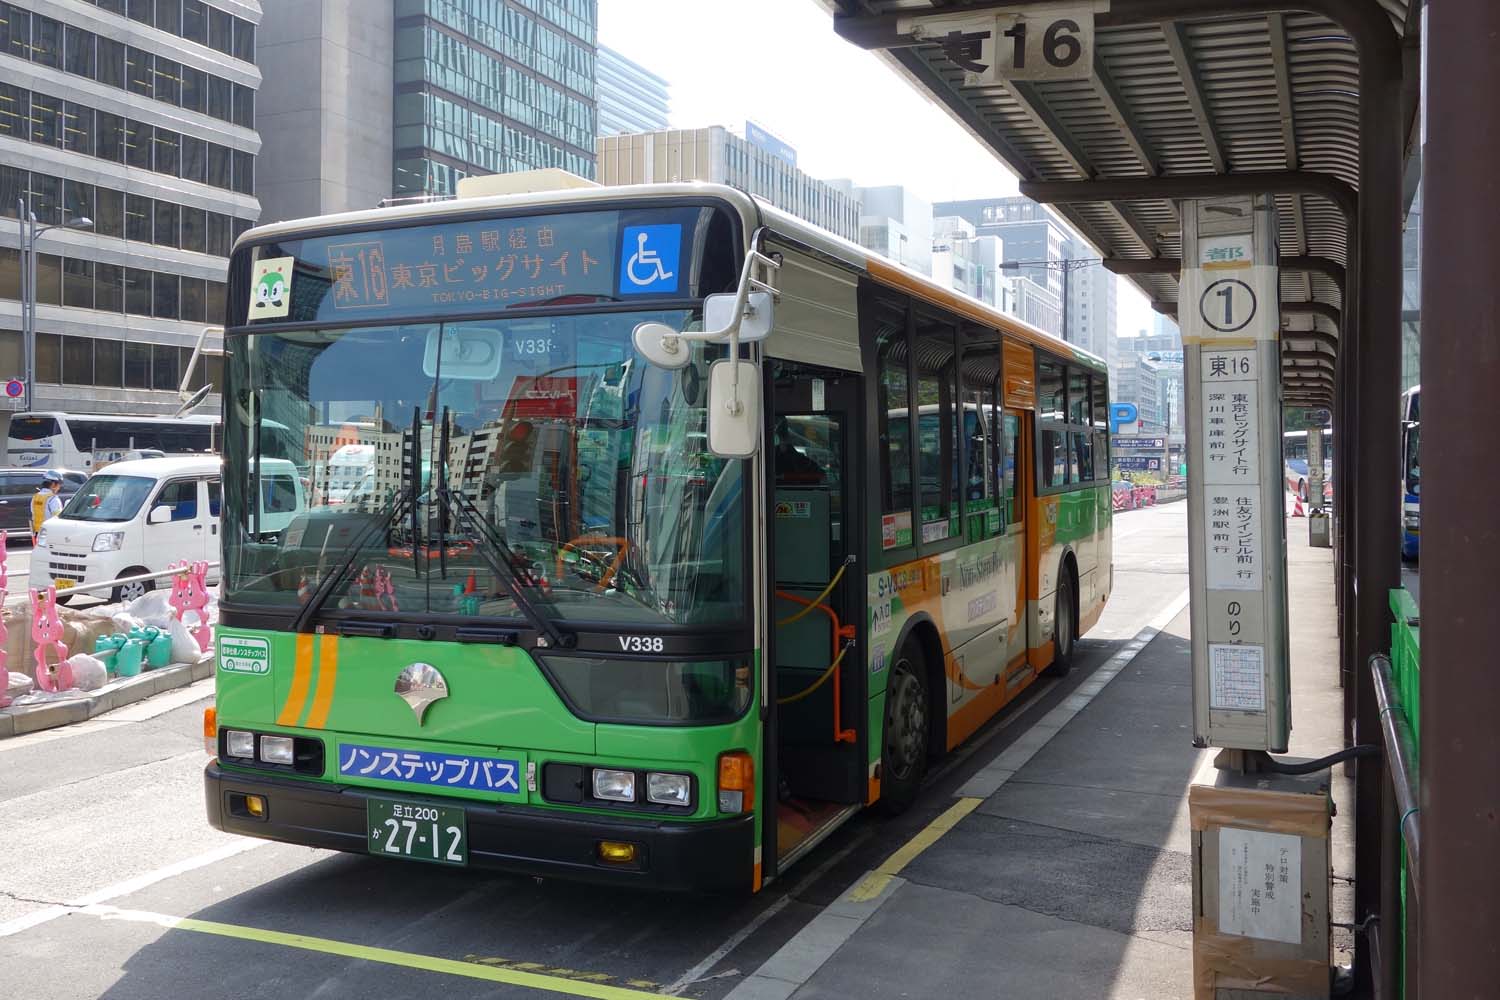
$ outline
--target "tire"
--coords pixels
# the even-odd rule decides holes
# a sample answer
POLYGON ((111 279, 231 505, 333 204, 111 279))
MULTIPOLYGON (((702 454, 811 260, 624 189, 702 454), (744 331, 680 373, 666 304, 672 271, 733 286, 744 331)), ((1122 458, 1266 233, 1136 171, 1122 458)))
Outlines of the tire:
POLYGON ((1052 676, 1063 677, 1070 673, 1074 664, 1077 633, 1076 604, 1072 572, 1064 566, 1055 592, 1054 625, 1054 660, 1046 670, 1052 676))
POLYGON ((917 643, 907 641, 899 651, 888 676, 882 736, 880 810, 887 815, 896 815, 906 810, 916 798, 927 769, 931 726, 928 681, 924 661, 917 643))
MULTIPOLYGON (((154 581, 147 580, 125 585, 118 585, 111 590, 110 603, 118 603, 135 600, 154 589, 154 581)), ((142 567, 135 567, 122 572, 122 579, 143 574, 149 571, 142 567)))

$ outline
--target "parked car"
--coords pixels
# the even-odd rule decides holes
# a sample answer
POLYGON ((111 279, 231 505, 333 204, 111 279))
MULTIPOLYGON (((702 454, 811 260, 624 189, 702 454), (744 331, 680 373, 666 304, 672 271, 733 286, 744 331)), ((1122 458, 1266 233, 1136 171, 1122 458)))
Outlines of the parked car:
MULTIPOLYGON (((204 560, 217 564, 220 549, 221 463, 217 457, 173 457, 116 462, 88 479, 59 515, 44 524, 31 560, 33 586, 56 585, 62 596, 70 588, 162 571, 175 562, 204 560)), ((306 504, 303 488, 291 461, 266 459, 262 480, 261 530, 271 535, 285 528, 306 504)), ((114 586, 108 596, 112 601, 133 600, 155 587, 152 580, 114 586)), ((209 582, 217 580, 217 569, 210 569, 209 582)))
MULTIPOLYGON (((2 468, 0 472, 0 527, 11 533, 13 537, 23 537, 29 540, 31 528, 31 500, 41 486, 45 469, 33 468, 2 468)), ((88 478, 88 473, 71 470, 55 470, 61 475, 63 482, 60 497, 66 504, 88 478)))

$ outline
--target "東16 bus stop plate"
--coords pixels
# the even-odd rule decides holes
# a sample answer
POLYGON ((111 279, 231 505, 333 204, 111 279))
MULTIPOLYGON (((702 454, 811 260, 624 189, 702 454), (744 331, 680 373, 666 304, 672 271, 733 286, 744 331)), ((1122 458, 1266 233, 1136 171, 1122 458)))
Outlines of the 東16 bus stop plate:
POLYGON ((465 812, 462 808, 382 798, 367 798, 368 852, 373 855, 397 857, 458 866, 467 865, 468 849, 465 812))

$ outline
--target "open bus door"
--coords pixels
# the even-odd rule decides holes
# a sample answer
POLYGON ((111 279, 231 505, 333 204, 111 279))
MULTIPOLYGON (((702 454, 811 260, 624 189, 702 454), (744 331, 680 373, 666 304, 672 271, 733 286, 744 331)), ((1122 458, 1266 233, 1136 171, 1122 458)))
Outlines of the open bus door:
POLYGON ((859 419, 859 375, 790 362, 768 362, 770 384, 766 459, 769 479, 768 522, 771 634, 767 652, 772 667, 765 756, 765 857, 775 859, 766 867, 769 875, 808 851, 865 801, 867 785, 867 681, 859 638, 864 617, 864 511, 860 496, 862 435, 859 419))

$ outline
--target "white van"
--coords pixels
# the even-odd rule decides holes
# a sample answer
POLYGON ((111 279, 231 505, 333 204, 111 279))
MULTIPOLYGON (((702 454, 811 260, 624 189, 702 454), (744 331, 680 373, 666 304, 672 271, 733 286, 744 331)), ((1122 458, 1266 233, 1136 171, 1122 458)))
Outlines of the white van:
MULTIPOLYGON (((44 523, 31 557, 31 586, 54 584, 63 598, 69 588, 162 571, 174 562, 202 560, 217 564, 220 557, 221 461, 215 457, 171 457, 118 462, 88 479, 58 515, 44 523)), ((261 481, 260 534, 275 537, 307 506, 304 491, 294 465, 285 460, 265 459, 261 481)), ((163 581, 143 581, 114 587, 110 593, 92 592, 113 601, 133 600, 163 581)), ((215 582, 219 571, 211 568, 208 579, 215 582)))

